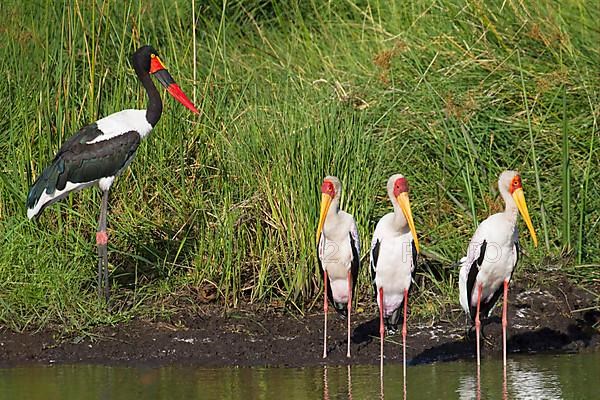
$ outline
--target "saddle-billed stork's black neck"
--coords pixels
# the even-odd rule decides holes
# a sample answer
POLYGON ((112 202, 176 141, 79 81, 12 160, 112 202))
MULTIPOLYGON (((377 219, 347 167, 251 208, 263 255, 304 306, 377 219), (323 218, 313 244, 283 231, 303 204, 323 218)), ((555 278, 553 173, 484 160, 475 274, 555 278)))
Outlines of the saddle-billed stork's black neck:
POLYGON ((134 69, 137 75, 148 95, 148 105, 146 115, 147 122, 154 127, 160 119, 162 112, 162 101, 159 93, 150 76, 154 75, 173 97, 193 112, 200 113, 179 87, 164 66, 161 61, 156 50, 149 46, 143 46, 132 55, 131 60, 134 69))

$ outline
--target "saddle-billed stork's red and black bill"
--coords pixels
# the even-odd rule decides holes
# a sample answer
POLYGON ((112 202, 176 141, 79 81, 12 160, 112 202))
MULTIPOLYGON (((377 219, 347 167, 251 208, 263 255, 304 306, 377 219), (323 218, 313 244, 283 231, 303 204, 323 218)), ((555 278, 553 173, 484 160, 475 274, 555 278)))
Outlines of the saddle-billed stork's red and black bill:
POLYGON ((194 105, 175 82, 160 60, 157 51, 150 46, 142 46, 131 56, 131 63, 148 96, 147 110, 128 109, 110 115, 82 128, 64 143, 49 166, 45 168, 30 189, 27 199, 27 215, 29 219, 39 216, 43 209, 65 197, 71 192, 97 184, 102 192, 101 207, 96 238, 98 254, 98 293, 108 300, 109 294, 107 252, 108 237, 106 227, 108 196, 109 190, 116 176, 126 168, 132 160, 140 143, 156 125, 161 117, 163 106, 160 95, 150 76, 154 75, 174 98, 194 113, 199 113, 194 105))

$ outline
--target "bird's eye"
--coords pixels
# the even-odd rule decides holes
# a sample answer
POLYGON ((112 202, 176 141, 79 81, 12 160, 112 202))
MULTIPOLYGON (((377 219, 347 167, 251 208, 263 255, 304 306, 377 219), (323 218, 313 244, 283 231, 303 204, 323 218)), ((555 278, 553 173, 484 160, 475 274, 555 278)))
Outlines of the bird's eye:
POLYGON ((519 176, 515 176, 517 177, 514 177, 511 183, 511 189, 510 187, 511 192, 520 188, 521 186, 522 188, 521 180, 519 176))
POLYGON ((157 56, 155 54, 151 54, 150 56, 151 58, 155 58, 157 56))

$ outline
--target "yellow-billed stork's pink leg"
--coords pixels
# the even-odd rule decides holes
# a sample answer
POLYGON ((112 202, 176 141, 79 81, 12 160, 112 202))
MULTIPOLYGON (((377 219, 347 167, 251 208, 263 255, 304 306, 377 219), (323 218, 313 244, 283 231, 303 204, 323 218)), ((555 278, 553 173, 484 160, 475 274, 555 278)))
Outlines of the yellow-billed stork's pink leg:
POLYGON ((379 331, 380 335, 380 374, 383 378, 383 365, 384 361, 383 357, 384 341, 385 329, 384 331, 383 313, 384 307, 383 288, 379 288, 379 305, 380 323, 380 327, 379 331))
POLYGON ((351 320, 352 298, 352 276, 351 271, 348 271, 347 282, 348 280, 348 289, 347 318, 347 357, 349 358, 351 357, 350 348, 351 334, 350 336, 351 328, 351 320))
POLYGON ((404 292, 403 326, 402 328, 403 346, 403 374, 404 390, 406 393, 406 344, 407 328, 406 324, 407 314, 407 301, 408 291, 406 288, 404 292))
POLYGON ((506 369, 506 356, 507 350, 506 341, 507 319, 507 305, 508 287, 508 283, 509 283, 508 279, 504 279, 504 287, 503 310, 502 318, 503 338, 503 365, 506 369))
POLYGON ((327 293, 328 287, 328 279, 327 272, 328 271, 324 270, 324 328, 323 351, 323 358, 327 358, 327 323, 328 303, 327 293))
POLYGON ((476 335, 477 361, 477 365, 479 369, 480 363, 480 325, 481 327, 479 313, 480 315, 480 307, 482 287, 482 284, 479 284, 478 288, 477 303, 475 322, 476 330, 476 335))

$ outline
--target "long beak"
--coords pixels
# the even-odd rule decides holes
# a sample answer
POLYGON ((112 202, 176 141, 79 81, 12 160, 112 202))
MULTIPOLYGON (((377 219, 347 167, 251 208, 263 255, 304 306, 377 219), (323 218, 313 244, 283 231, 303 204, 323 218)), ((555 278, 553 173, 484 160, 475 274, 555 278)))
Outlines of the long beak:
POLYGON ((326 193, 322 193, 322 197, 320 211, 320 216, 317 231, 316 238, 317 244, 318 244, 326 216, 330 207, 332 201, 332 197, 326 193))
POLYGON ((183 105, 189 109, 194 113, 199 114, 199 112, 194 105, 176 83, 172 77, 169 73, 165 68, 158 57, 151 58, 151 67, 150 71, 167 90, 171 96, 172 96, 183 105))
POLYGON ((537 247, 538 243, 537 237, 531 221, 525 199, 523 189, 519 188, 513 191, 512 196, 531 234, 535 247, 537 247))
POLYGON ((414 240, 416 249, 418 253, 420 252, 419 241, 416 232, 409 199, 408 192, 404 192, 399 194, 397 200, 405 217, 407 221, 412 235, 414 240))

